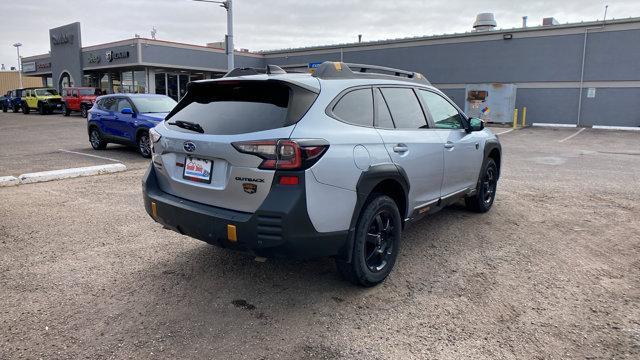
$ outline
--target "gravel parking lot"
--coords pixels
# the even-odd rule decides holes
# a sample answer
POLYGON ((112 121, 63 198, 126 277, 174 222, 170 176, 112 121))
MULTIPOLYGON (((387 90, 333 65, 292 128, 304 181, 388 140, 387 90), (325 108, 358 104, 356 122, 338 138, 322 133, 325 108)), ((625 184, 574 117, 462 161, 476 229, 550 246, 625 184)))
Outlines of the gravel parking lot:
POLYGON ((0 176, 43 170, 122 162, 129 170, 114 174, 0 188, 0 359, 77 358, 363 359, 436 358, 449 359, 639 359, 640 350, 640 132, 597 131, 589 128, 570 138, 578 129, 529 128, 501 134, 504 153, 503 171, 494 208, 488 214, 472 214, 455 205, 409 228, 404 234, 399 262, 386 283, 371 289, 356 288, 340 279, 330 258, 300 263, 274 259, 263 263, 163 229, 146 215, 142 202, 140 179, 148 163, 132 149, 113 145, 103 152, 90 149, 83 118, 0 113, 0 176))

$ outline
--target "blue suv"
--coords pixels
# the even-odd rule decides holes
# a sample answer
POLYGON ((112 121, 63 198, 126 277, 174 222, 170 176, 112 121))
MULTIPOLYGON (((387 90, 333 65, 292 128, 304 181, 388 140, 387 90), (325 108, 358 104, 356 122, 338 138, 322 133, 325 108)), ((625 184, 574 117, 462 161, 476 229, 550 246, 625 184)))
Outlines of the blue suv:
POLYGON ((21 111, 22 98, 22 93, 24 89, 16 89, 11 91, 8 91, 2 100, 2 112, 6 112, 10 109, 16 113, 21 111))
POLYGON ((136 146, 141 155, 146 158, 151 157, 151 147, 149 139, 149 129, 155 126, 166 117, 176 104, 176 101, 165 95, 145 94, 115 94, 98 97, 88 114, 88 133, 91 146, 97 150, 104 150, 108 143, 116 143, 126 145, 136 146))

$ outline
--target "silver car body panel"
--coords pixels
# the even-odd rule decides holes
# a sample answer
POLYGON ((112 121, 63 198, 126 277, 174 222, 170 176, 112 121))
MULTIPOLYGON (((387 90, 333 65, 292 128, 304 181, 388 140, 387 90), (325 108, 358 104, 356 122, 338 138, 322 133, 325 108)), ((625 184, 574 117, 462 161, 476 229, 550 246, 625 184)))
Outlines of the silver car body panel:
POLYGON ((325 112, 328 105, 345 89, 360 86, 397 85, 428 88, 445 96, 436 89, 400 79, 350 79, 320 80, 305 74, 283 74, 279 75, 257 75, 218 79, 214 81, 237 80, 265 80, 274 79, 287 81, 317 93, 318 97, 302 119, 292 126, 264 131, 234 135, 209 135, 173 130, 162 123, 155 128, 163 137, 154 147, 153 161, 156 166, 159 186, 164 191, 173 195, 201 203, 244 212, 255 212, 269 193, 276 172, 257 169, 262 160, 256 156, 240 153, 230 143, 240 141, 287 138, 296 139, 324 139, 330 144, 328 150, 305 174, 307 211, 314 228, 319 232, 331 232, 349 229, 357 200, 356 186, 363 173, 374 165, 395 164, 407 174, 410 187, 407 206, 409 210, 438 200, 453 193, 474 190, 482 164, 486 139, 496 138, 490 130, 468 133, 464 130, 430 129, 405 130, 399 129, 380 129, 349 124, 333 118, 325 112), (176 165, 188 155, 183 146, 185 141, 192 141, 196 146, 195 156, 213 160, 213 179, 211 184, 196 183, 182 178, 182 168, 176 165), (255 193, 249 194, 243 190, 243 182, 235 178, 262 179, 255 193), (398 145, 406 145, 408 151, 401 153, 393 150, 398 145), (444 146, 450 141, 454 146, 444 146))

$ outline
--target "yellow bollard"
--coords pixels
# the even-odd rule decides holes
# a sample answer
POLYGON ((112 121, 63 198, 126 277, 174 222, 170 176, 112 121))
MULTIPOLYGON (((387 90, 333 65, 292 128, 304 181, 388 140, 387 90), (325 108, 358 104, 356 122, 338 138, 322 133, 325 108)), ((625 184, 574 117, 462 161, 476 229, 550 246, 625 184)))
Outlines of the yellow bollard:
POLYGON ((518 108, 514 109, 513 120, 513 129, 515 129, 517 128, 518 118, 518 108))
POLYGON ((525 107, 523 107, 522 114, 522 127, 525 127, 526 125, 526 114, 527 108, 525 107))

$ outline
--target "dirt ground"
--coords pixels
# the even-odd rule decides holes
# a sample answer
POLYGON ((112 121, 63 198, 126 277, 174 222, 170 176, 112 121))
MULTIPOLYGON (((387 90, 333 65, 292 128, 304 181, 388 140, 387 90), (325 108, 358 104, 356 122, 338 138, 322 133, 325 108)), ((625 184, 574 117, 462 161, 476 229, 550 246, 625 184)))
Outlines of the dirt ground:
MULTIPOLYGON (((124 156, 131 170, 116 174, 0 188, 0 359, 118 359, 125 358, 278 359, 639 359, 640 351, 640 133, 586 130, 566 141, 577 129, 524 129, 503 134, 503 170, 494 207, 488 214, 467 213, 462 206, 453 206, 405 230, 399 262, 386 282, 372 289, 356 288, 340 279, 330 258, 304 262, 272 260, 263 263, 165 230, 146 215, 142 202, 140 182, 146 163, 124 148, 97 152, 90 150, 81 120, 68 121, 67 141, 73 150, 108 157, 124 156)), ((0 144, 11 141, 22 125, 0 113, 0 144), (3 129, 4 123, 16 128, 12 133, 3 129)), ((44 158, 65 144, 53 139, 36 150, 44 158)), ((12 148, 3 146, 0 165, 13 161, 12 148)))

